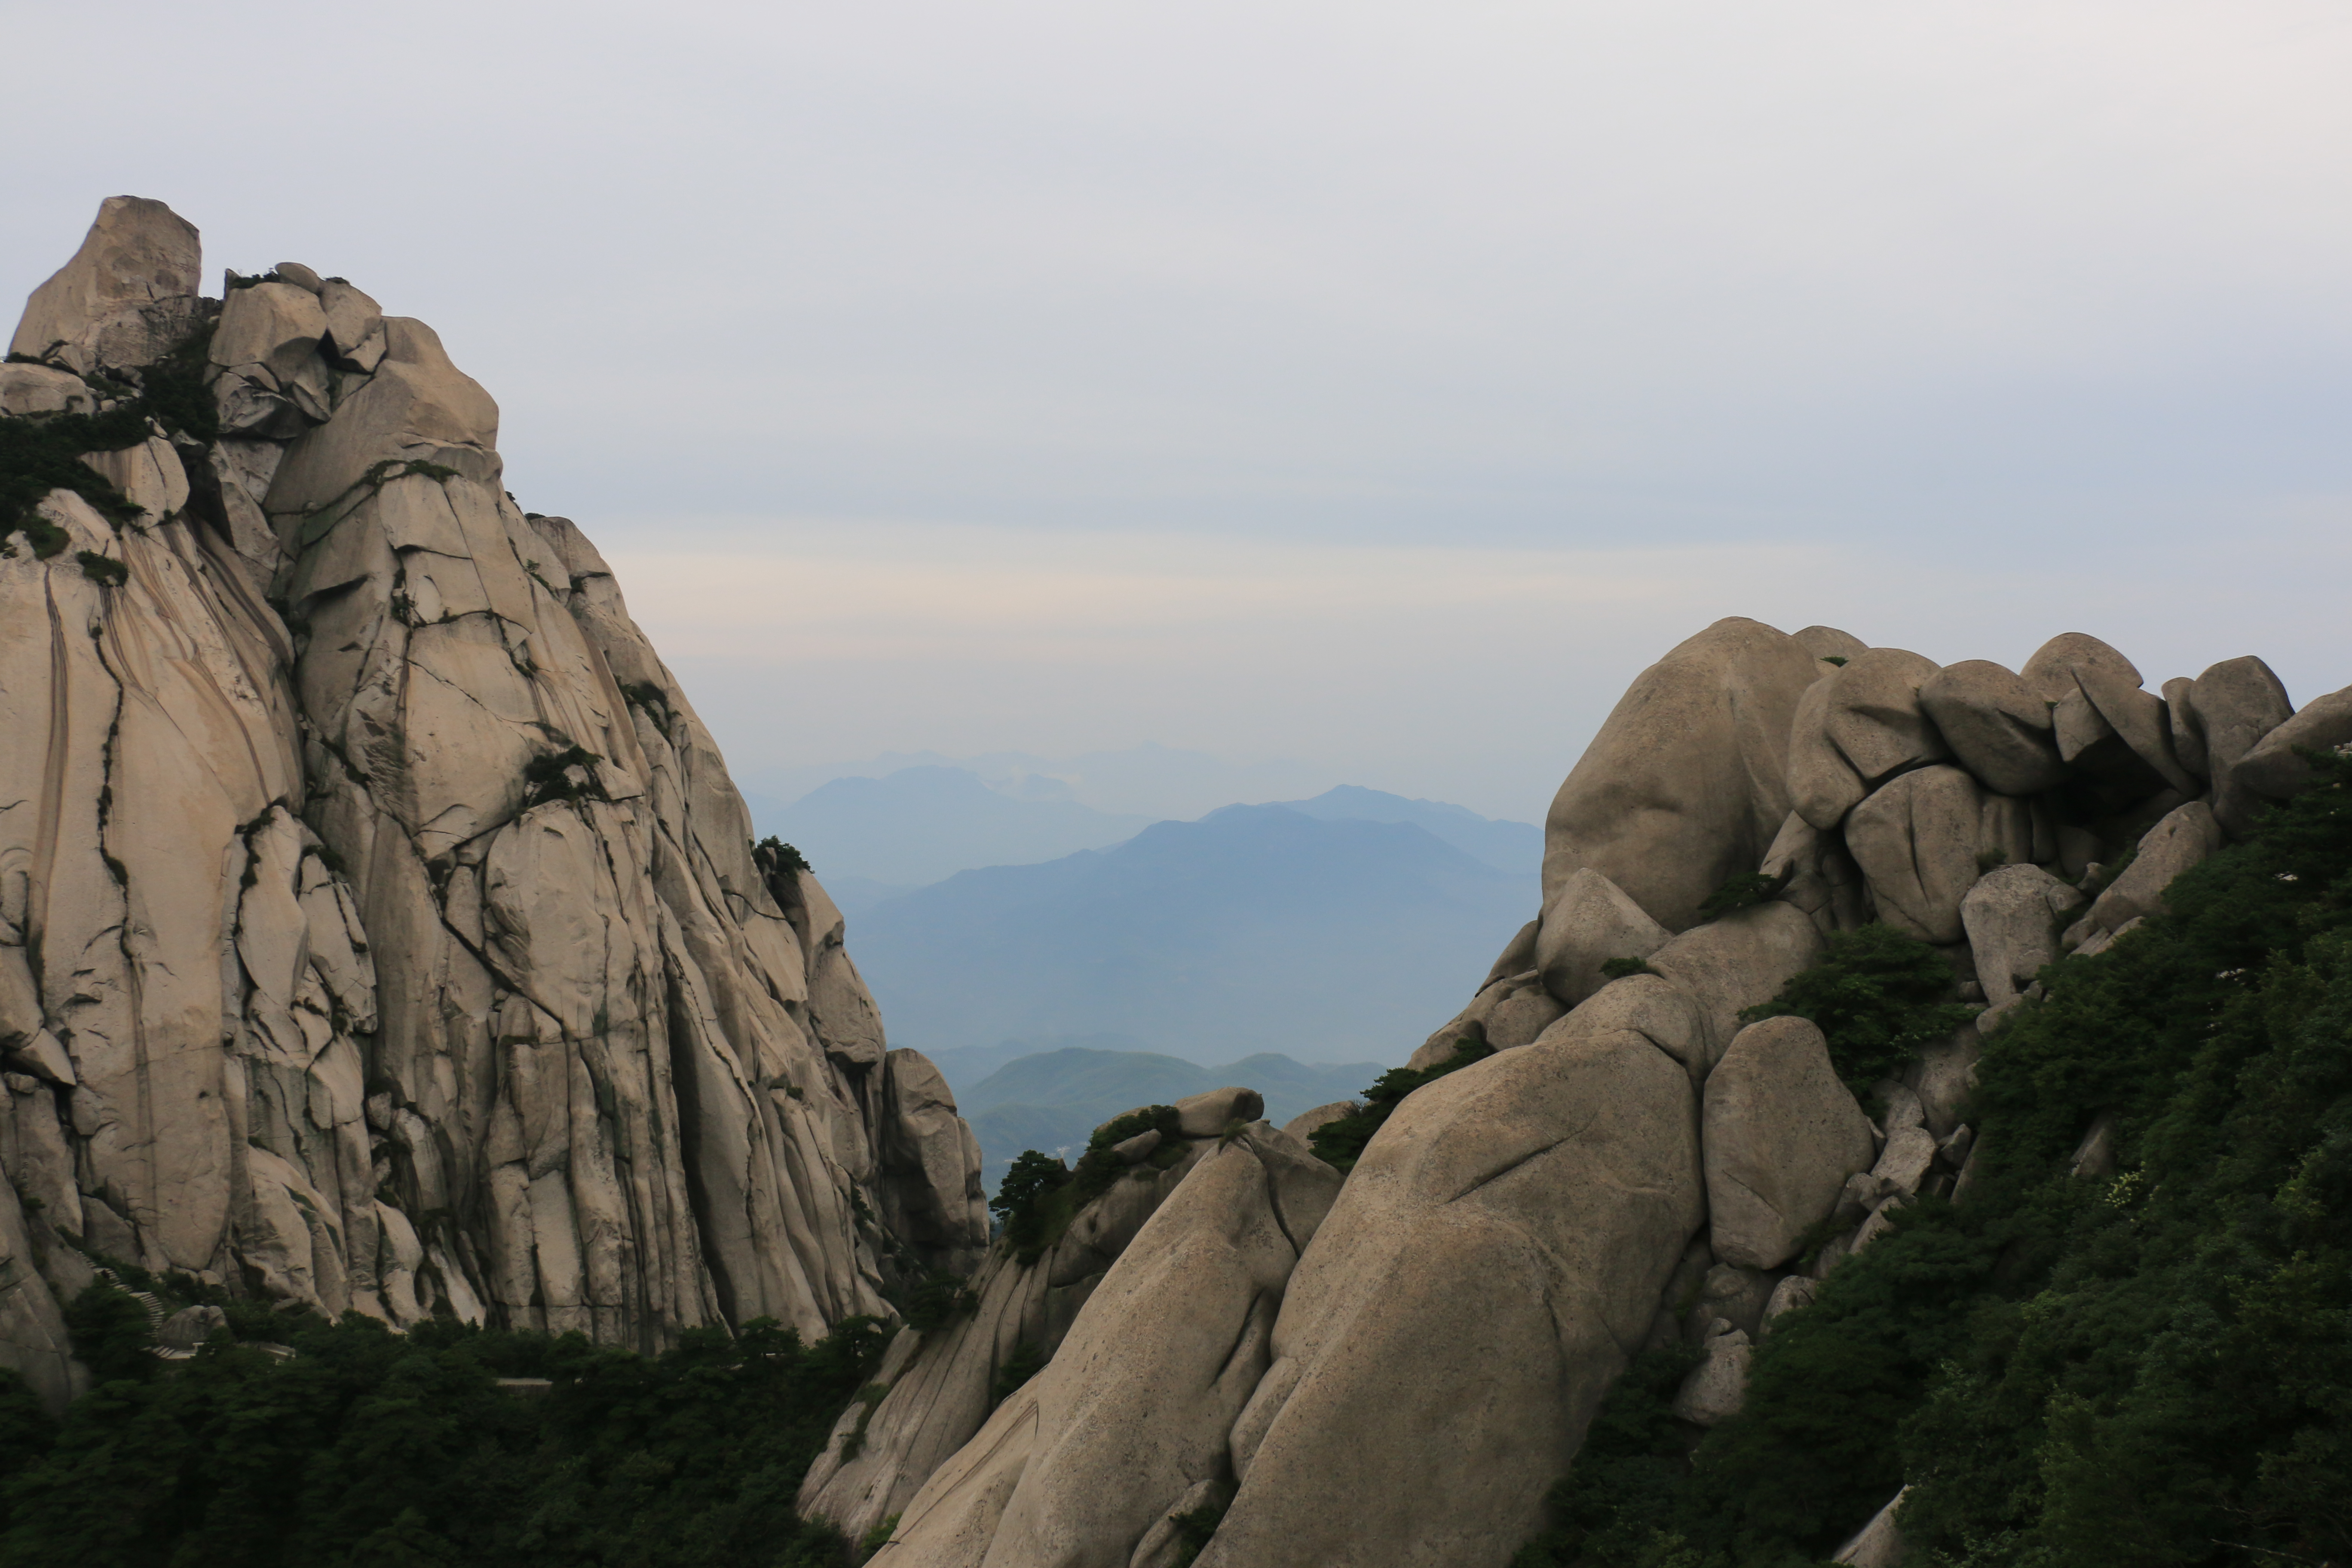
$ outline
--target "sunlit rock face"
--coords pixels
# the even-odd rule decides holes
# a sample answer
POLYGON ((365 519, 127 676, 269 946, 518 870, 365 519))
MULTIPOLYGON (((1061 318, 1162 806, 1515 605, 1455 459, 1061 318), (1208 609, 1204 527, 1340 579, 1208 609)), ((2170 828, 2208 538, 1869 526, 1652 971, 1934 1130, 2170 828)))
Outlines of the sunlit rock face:
POLYGON ((55 1310, 110 1258, 400 1325, 437 1312, 655 1349, 690 1326, 772 1316, 811 1334, 882 1302, 895 1274, 976 1262, 987 1237, 975 1146, 935 1071, 914 1052, 891 1052, 824 889, 774 847, 760 848, 716 745, 627 611, 609 567, 569 520, 524 513, 502 487, 496 404, 421 322, 386 315, 358 289, 291 263, 200 299, 196 230, 157 201, 110 199, 77 256, 32 299, 0 385, 0 416, 98 447, 81 465, 102 482, 54 488, 11 527, 0 582, 0 1027, 9 1075, 0 1237, 12 1263, 5 1353, 54 1399, 74 1384, 55 1310))

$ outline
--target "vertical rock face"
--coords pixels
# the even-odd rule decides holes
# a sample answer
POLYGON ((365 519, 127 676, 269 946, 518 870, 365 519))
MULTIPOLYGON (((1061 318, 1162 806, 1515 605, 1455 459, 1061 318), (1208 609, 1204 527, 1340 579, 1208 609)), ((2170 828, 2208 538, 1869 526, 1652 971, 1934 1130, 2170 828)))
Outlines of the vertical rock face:
POLYGON ((103 1254, 265 1294, 406 1321, 437 1311, 655 1348, 687 1326, 771 1315, 810 1333, 881 1303, 890 1261, 969 1263, 986 1240, 975 1147, 935 1072, 911 1051, 885 1063, 882 1030, 822 888, 775 848, 760 848, 710 736, 627 614, 609 568, 569 521, 522 513, 502 489, 495 405, 421 323, 381 316, 302 267, 232 291, 226 310, 194 298, 195 232, 158 203, 114 199, 76 259, 38 292, 16 341, 115 405, 152 414, 138 468, 115 451, 89 462, 145 510, 112 521, 82 495, 53 490, 0 562, 0 1040, 40 1089, 7 1173, 17 1187, 62 1139, 78 1191, 28 1217, 30 1255, 103 1254), (161 391, 194 365, 222 435, 161 391))

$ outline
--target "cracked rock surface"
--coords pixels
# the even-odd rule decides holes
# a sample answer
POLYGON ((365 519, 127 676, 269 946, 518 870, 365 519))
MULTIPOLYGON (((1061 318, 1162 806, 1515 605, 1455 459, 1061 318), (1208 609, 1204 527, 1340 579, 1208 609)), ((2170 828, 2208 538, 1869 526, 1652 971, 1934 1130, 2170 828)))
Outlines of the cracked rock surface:
POLYGON ((195 231, 158 202, 111 199, 77 257, 35 296, 15 344, 44 363, 9 367, 7 418, 132 408, 150 416, 133 446, 85 459, 105 484, 53 490, 0 547, 0 1040, 8 1071, 0 1352, 55 1401, 74 1386, 54 1310, 101 1257, 400 1325, 437 1312, 655 1350, 691 1326, 772 1316, 809 1335, 883 1303, 885 1285, 931 1266, 970 1267, 987 1242, 976 1146, 935 1070, 915 1052, 891 1051, 823 887, 777 847, 760 847, 715 743, 627 612, 611 570, 570 521, 522 512, 503 489, 495 405, 426 329, 297 265, 199 300, 195 231), (196 375, 218 428, 158 392, 196 375))

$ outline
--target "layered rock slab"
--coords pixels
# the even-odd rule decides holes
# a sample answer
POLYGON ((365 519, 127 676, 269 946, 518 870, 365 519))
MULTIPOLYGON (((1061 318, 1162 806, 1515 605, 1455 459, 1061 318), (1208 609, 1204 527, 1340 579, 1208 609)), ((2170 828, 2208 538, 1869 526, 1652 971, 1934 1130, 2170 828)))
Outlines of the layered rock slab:
POLYGON ((1273 1366, 1235 1427, 1239 1493, 1199 1563, 1207 1568, 1300 1561, 1360 1568, 1403 1563, 1504 1563, 1537 1524, 1543 1490, 1565 1468, 1601 1396, 1646 1333, 1664 1281, 1704 1217, 1692 1088, 1685 1069, 1640 1035, 1625 1032, 1537 1043, 1457 1071, 1408 1098, 1372 1140, 1292 1280, 1273 1335, 1273 1366))

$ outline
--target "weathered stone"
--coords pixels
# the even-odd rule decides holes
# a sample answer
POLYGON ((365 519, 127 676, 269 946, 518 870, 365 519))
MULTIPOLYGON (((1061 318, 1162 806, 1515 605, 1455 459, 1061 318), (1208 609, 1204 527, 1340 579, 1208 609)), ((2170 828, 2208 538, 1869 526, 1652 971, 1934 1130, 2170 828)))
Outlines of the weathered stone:
POLYGON ((1785 635, 1753 621, 1731 617, 1683 643, 1635 679, 1565 782, 1548 814, 1544 880, 1547 909, 1579 868, 1590 868, 1605 877, 1667 930, 1680 930, 1696 921, 1698 906, 1729 877, 1752 869, 1788 814, 1787 752, 1793 709, 1818 669, 1811 654, 1785 635))
POLYGON ((1986 795, 1969 773, 1956 766, 1932 766, 1904 774, 1877 791, 1851 814, 1844 837, 1849 849, 1869 884, 1880 921, 1938 946, 1963 939, 1962 900, 1982 872, 1979 857, 1986 852, 1986 795))
POLYGON ((288 454, 274 478, 266 508, 273 514, 307 512, 343 498, 379 465, 427 464, 448 468, 483 482, 494 482, 499 470, 493 449, 499 421, 498 406, 482 388, 451 363, 436 335, 420 321, 385 317, 386 354, 373 376, 336 408, 333 420, 303 437, 288 454))
POLYGON ((1778 1268, 1794 1255, 1804 1234, 1830 1213, 1848 1175, 1868 1169, 1875 1155, 1868 1120, 1837 1076, 1820 1029, 1807 1019, 1781 1017, 1764 1020, 1742 1029, 1706 1082, 1702 1113, 1706 1184, 1714 1254, 1725 1262, 1764 1270, 1778 1268))
POLYGON ((1508 1049, 1530 1043, 1566 1012, 1563 1004, 1549 993, 1538 973, 1522 978, 1520 983, 1496 988, 1499 992, 1484 1018, 1486 1041, 1498 1050, 1508 1049))
POLYGON ((1885 1143, 1870 1174, 1888 1189, 1916 1195, 1937 1155, 1937 1139, 1923 1124, 1890 1129, 1885 1143))
POLYGON ((1203 1510, 1221 1513, 1230 1500, 1232 1488, 1221 1479, 1207 1479, 1195 1483, 1169 1506, 1146 1531, 1129 1562, 1128 1568, 1181 1568, 1187 1560, 1184 1523, 1191 1516, 1203 1510))
MULTIPOLYGON (((2172 750, 2170 721, 2163 700, 2141 689, 2137 679, 2126 680, 2120 672, 2097 665, 2087 665, 2076 671, 2080 690, 2097 710, 2100 717, 2141 764, 2159 777, 2164 784, 2190 796, 2200 792, 2200 781, 2180 765, 2172 750)), ((2079 751, 2068 752, 2062 739, 2061 752, 2077 768, 2092 764, 2079 751)))
POLYGON ((1780 900, 1805 912, 1824 937, 1837 931, 1854 929, 1867 921, 1867 890, 1859 868, 1843 847, 1842 836, 1814 828, 1800 813, 1792 811, 1760 863, 1758 872, 1783 883, 1780 900))
POLYGON ((32 363, 0 363, 0 413, 16 416, 58 413, 91 414, 97 410, 98 395, 79 375, 47 365, 32 363))
POLYGON ((272 268, 280 281, 304 289, 314 295, 320 294, 324 285, 322 279, 315 270, 303 264, 293 262, 279 262, 272 268))
POLYGON ((8 350, 36 359, 55 358, 79 374, 106 366, 134 367, 151 363, 176 342, 191 322, 202 269, 198 231, 159 201, 127 196, 107 197, 75 257, 33 292, 8 350))
POLYGON ((266 282, 231 291, 206 353, 211 364, 236 372, 273 389, 285 391, 303 374, 326 331, 324 315, 315 294, 290 284, 266 282))
POLYGON ((2076 1179, 2097 1179, 2114 1175, 2116 1166, 2117 1121, 2113 1110, 2102 1110, 2095 1118, 2070 1163, 2070 1175, 2076 1179))
POLYGON ((935 1268, 961 1275, 976 1269, 988 1242, 989 1226, 979 1143, 966 1122, 958 1116, 952 1093, 935 1066, 919 1052, 900 1048, 886 1054, 884 1079, 885 1111, 878 1151, 887 1204, 883 1218, 889 1227, 935 1268))
POLYGON ((1696 1008, 1706 1055, 1696 1069, 1700 1077, 1712 1068, 1739 1030, 1738 1013, 1772 998, 1789 979, 1816 963, 1825 948, 1821 933, 1801 911, 1785 903, 1772 901, 1743 910, 1687 931, 1650 956, 1652 969, 1689 995, 1696 1008))
POLYGON ((2294 710, 2282 682, 2262 659, 2246 655, 2212 665, 2190 685, 2185 703, 2173 703, 2176 717, 2185 705, 2203 754, 2215 816, 2232 836, 2242 836, 2251 828, 2261 797, 2237 776, 2239 763, 2259 742, 2293 717, 2294 710))
POLYGON ((2231 771, 2231 784, 2265 800, 2284 800, 2325 780, 2296 750, 2341 751, 2352 744, 2352 687, 2316 699, 2273 729, 2245 752, 2231 771))
POLYGON ((217 1305, 198 1305, 183 1309, 166 1317, 156 1331, 157 1343, 170 1350, 191 1353, 203 1345, 214 1331, 226 1328, 226 1313, 217 1305))
POLYGON ((1862 639, 1840 629, 1815 625, 1790 634, 1792 639, 1818 660, 1835 662, 1829 667, 1835 668, 1867 651, 1868 646, 1862 639))
POLYGON ((1629 1032, 1639 1034, 1693 1073, 1702 1076, 1713 1060, 1707 1022, 1694 996, 1681 986, 1659 974, 1636 974, 1611 982, 1545 1031, 1540 1041, 1551 1042, 1629 1032))
POLYGON ((1200 1561, 1201 1568, 1255 1568, 1269 1563, 1408 1563, 1504 1561, 1537 1527, 1543 1490, 1566 1468, 1587 1421, 1654 1316, 1661 1288, 1703 1216, 1688 1077, 1640 1036, 1622 1034, 1530 1045, 1441 1079, 1404 1100, 1365 1152, 1293 1278, 1274 1334, 1272 1367, 1235 1428, 1254 1436, 1237 1498, 1200 1561))
POLYGON ((1545 989, 1559 1003, 1573 1007, 1607 982, 1602 966, 1613 959, 1646 959, 1670 940, 1673 934, 1601 873, 1588 867, 1572 871, 1546 906, 1538 943, 1538 960, 1545 989))
POLYGON ((1343 1100, 1318 1106, 1302 1113, 1284 1125, 1283 1131, 1303 1142, 1310 1140, 1314 1132, 1322 1127, 1359 1112, 1361 1109, 1360 1103, 1353 1100, 1343 1100))
POLYGON ((1155 1129, 1148 1129, 1143 1131, 1112 1144, 1109 1152, 1123 1163, 1132 1165, 1139 1163, 1154 1152, 1161 1142, 1161 1134, 1155 1129))
POLYGON ((1691 1342, 1704 1343, 1720 1323, 1739 1331, 1752 1340, 1759 1331, 1764 1311, 1775 1288, 1775 1280, 1764 1271, 1725 1264, 1711 1265, 1702 1280, 1697 1300, 1688 1312, 1691 1342))
POLYGON ((1991 661, 1968 660, 1944 668, 1920 686, 1920 703, 1951 750, 1957 761, 1990 790, 2005 795, 2026 796, 2054 788, 2063 780, 2065 771, 2053 737, 2050 706, 2022 678, 1991 661))
POLYGON ((1675 1417, 1705 1427, 1713 1427, 1738 1414, 1743 1409, 1752 1352, 1749 1334, 1724 1324, 1723 1331, 1706 1340, 1703 1358, 1681 1384, 1672 1407, 1675 1417))
POLYGON ((178 512, 186 503, 191 490, 183 463, 170 443, 162 437, 151 437, 143 443, 119 450, 84 454, 81 461, 108 479, 152 524, 178 512))
POLYGON ((1775 1320, 1786 1312, 1811 1305, 1818 1294, 1819 1281, 1801 1275, 1789 1275, 1779 1281, 1764 1310, 1759 1336, 1770 1334, 1775 1320))
POLYGON ((2050 639, 2029 659, 2021 676, 2026 687, 2045 702, 2058 703, 2077 690, 2077 675, 2084 670, 2118 678, 2130 687, 2138 687, 2143 680, 2137 668, 2117 650, 2095 637, 2081 633, 2064 633, 2050 639))
POLYGON ((2083 904, 2080 892, 2034 865, 2007 865, 1985 874, 1963 897, 1960 913, 1986 1003, 1998 1007, 2010 1002, 2048 964, 2061 956, 2056 934, 2064 917, 2083 904))
POLYGON ((1907 1492, 1907 1487, 1899 1491, 1858 1532, 1841 1546, 1831 1561, 1853 1568, 1898 1568, 1906 1561, 1907 1552, 1903 1536, 1895 1518, 1907 1492))
POLYGON ((2200 719, 2192 708, 2194 682, 2187 678, 2175 678, 2165 682, 2160 690, 2169 721, 2172 753, 2184 768, 2198 778, 2210 780, 2211 765, 2200 719))
POLYGON ((82 1207, 76 1182, 75 1160, 67 1127, 61 1121, 57 1088, 31 1075, 5 1073, 5 1106, 0 1106, 0 1173, 47 1223, 68 1236, 79 1238, 82 1232, 82 1207))
MULTIPOLYGON (((1923 1047, 1906 1073, 1906 1083, 1918 1097, 1928 1129, 1940 1137, 1948 1134, 1958 1124, 1966 1099, 1973 1085, 1974 1068, 1981 1054, 1984 1031, 1973 1024, 1963 1026, 1944 1041, 1923 1047)), ((2005 1005, 2015 1006, 2015 999, 2005 1005)))
POLYGON ((2092 905, 2087 919, 2093 928, 2115 931, 2132 920, 2166 912, 2164 891, 2177 877, 2220 849, 2225 837, 2211 810, 2201 802, 2191 802, 2169 813, 2141 838, 2136 855, 2113 884, 2101 892, 2092 905))
POLYGON ((1851 809, 1869 793, 1861 774, 1829 737, 1828 724, 1837 672, 1833 671, 1811 684, 1801 697, 1792 715, 1787 763, 1788 784, 1794 814, 1822 833, 1834 830, 1851 809))
POLYGON ((329 281, 318 291, 325 327, 322 350, 340 368, 364 373, 373 373, 384 356, 386 337, 381 308, 373 299, 350 284, 329 281))
POLYGON ((1254 1122, 1265 1113, 1263 1097, 1256 1091, 1246 1088, 1226 1087, 1187 1097, 1173 1102, 1179 1116, 1180 1135, 1191 1139, 1218 1137, 1236 1123, 1254 1122))
POLYGON ((1874 648, 1852 658, 1832 679, 1823 725, 1828 737, 1865 781, 1880 779, 1905 768, 1941 760, 1951 752, 1921 706, 1920 688, 1937 675, 1938 667, 1920 655, 1898 648, 1874 648))

